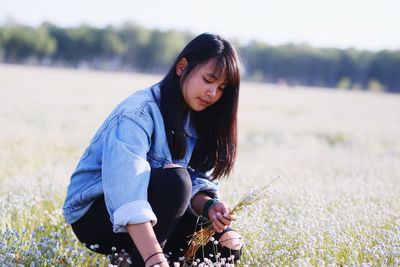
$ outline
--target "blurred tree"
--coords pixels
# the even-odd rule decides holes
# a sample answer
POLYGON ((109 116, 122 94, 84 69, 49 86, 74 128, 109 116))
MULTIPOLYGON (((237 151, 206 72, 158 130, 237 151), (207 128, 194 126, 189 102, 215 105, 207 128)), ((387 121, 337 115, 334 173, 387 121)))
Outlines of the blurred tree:
POLYGON ((167 70, 173 62, 178 53, 182 49, 189 39, 187 35, 179 33, 173 30, 164 32, 156 30, 151 33, 149 42, 147 46, 143 47, 142 53, 139 55, 138 60, 141 66, 144 71, 163 72, 167 70))
POLYGON ((351 80, 347 77, 342 77, 338 83, 336 87, 340 89, 350 89, 352 84, 351 80))
MULTIPOLYGON (((111 69, 129 69, 137 71, 162 73, 166 71, 182 48, 194 36, 187 32, 150 30, 133 23, 126 23, 117 28, 111 25, 104 28, 97 28, 84 24, 78 27, 68 28, 61 28, 50 23, 43 23, 40 27, 34 28, 18 24, 11 20, 6 24, 0 27, 0 60, 7 62, 26 62, 36 58, 39 63, 44 58, 49 60, 53 65, 64 65, 76 67, 86 66, 94 68, 111 69)), ((393 92, 400 92, 400 51, 392 51, 386 50, 378 52, 360 51, 352 48, 344 50, 329 48, 316 48, 306 44, 289 44, 277 46, 271 46, 265 43, 254 41, 242 46, 236 40, 244 65, 244 73, 246 78, 264 82, 282 83, 290 85, 300 85, 381 90, 393 92)))
POLYGON ((368 87, 367 89, 371 91, 377 92, 381 92, 384 91, 384 87, 380 82, 375 79, 370 79, 369 84, 368 82, 368 87))
POLYGON ((18 24, 9 24, 1 28, 1 32, 0 36, 1 42, 1 46, 3 51, 3 55, 5 62, 11 62, 20 63, 30 57, 40 58, 44 56, 53 54, 56 48, 56 43, 54 39, 49 35, 48 31, 44 28, 40 27, 36 29, 18 24))
POLYGON ((50 36, 48 31, 46 27, 42 26, 36 30, 35 37, 35 48, 37 52, 37 56, 41 58, 45 56, 49 56, 53 54, 56 50, 57 46, 57 43, 55 39, 50 36))
POLYGON ((400 92, 400 51, 393 51, 383 50, 385 51, 378 52, 372 62, 369 71, 369 77, 373 77, 390 91, 393 92, 400 92))
POLYGON ((126 23, 119 29, 118 33, 122 41, 126 45, 126 50, 123 54, 124 56, 123 60, 123 64, 128 67, 138 71, 142 71, 139 60, 140 55, 143 53, 144 48, 148 45, 150 41, 151 31, 139 26, 132 23, 126 23))
POLYGON ((115 56, 115 55, 120 56, 126 53, 128 49, 128 47, 126 43, 124 43, 117 31, 111 26, 106 27, 101 33, 101 39, 100 41, 102 45, 102 55, 108 58, 115 56))

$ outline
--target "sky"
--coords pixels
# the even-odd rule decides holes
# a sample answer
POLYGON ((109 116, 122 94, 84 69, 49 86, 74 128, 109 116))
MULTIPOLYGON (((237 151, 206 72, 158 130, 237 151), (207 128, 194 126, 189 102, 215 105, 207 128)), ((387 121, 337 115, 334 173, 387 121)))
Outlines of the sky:
POLYGON ((189 31, 196 35, 205 32, 217 33, 227 38, 238 40, 242 45, 254 39, 272 45, 277 45, 289 43, 306 43, 318 47, 334 47, 344 49, 352 47, 359 49, 375 50, 390 49, 400 49, 400 0, 242 0, 202 0, 196 1, 182 0, 65 0, 0 0, 0 24, 4 23, 11 18, 18 22, 33 26, 39 25, 44 21, 52 22, 60 26, 76 26, 86 22, 94 26, 103 27, 109 24, 118 25, 129 21, 151 29, 167 30, 172 29, 189 31))

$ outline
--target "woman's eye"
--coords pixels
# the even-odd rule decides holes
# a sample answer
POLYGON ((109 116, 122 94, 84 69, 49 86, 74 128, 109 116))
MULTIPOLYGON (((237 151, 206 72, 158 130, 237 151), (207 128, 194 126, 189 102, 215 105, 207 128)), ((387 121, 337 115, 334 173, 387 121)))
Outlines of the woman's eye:
POLYGON ((218 89, 222 91, 224 91, 226 87, 226 85, 224 84, 218 87, 218 89))
POLYGON ((211 81, 204 77, 203 78, 206 83, 211 83, 211 81))

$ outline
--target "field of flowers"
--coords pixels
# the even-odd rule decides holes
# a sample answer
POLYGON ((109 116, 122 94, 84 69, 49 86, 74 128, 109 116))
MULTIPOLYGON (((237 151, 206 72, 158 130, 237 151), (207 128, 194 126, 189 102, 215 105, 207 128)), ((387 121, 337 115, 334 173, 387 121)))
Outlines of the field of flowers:
MULTIPOLYGON (((221 197, 234 205, 252 186, 265 184, 279 176, 271 186, 272 196, 243 211, 234 226, 242 235, 245 244, 243 257, 237 266, 400 266, 400 95, 396 95, 351 91, 325 90, 296 87, 288 88, 260 84, 242 83, 239 117, 239 155, 234 174, 221 182, 221 197)), ((107 266, 108 258, 90 253, 76 241, 69 226, 64 223, 61 209, 70 175, 89 141, 101 122, 114 106, 137 89, 143 88, 160 80, 159 76, 0 65, 0 253, 0 266, 107 266)))

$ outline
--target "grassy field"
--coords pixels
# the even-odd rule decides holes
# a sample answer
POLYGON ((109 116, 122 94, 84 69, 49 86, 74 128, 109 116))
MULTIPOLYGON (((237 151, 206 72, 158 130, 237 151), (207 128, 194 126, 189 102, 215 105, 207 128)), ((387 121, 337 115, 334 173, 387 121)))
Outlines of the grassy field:
MULTIPOLYGON (((221 182, 221 197, 234 205, 252 185, 266 183, 275 177, 280 177, 271 187, 272 196, 240 214, 240 219, 234 226, 244 237, 244 255, 238 266, 400 266, 400 95, 303 88, 288 88, 243 82, 241 89, 239 120, 239 154, 234 174, 221 182)), ((148 75, 55 69, 0 65, 0 241, 0 266, 107 266, 107 258, 89 253, 76 241, 68 225, 64 223, 61 209, 70 175, 95 131, 114 106, 134 91, 159 81, 161 77, 148 75)))

